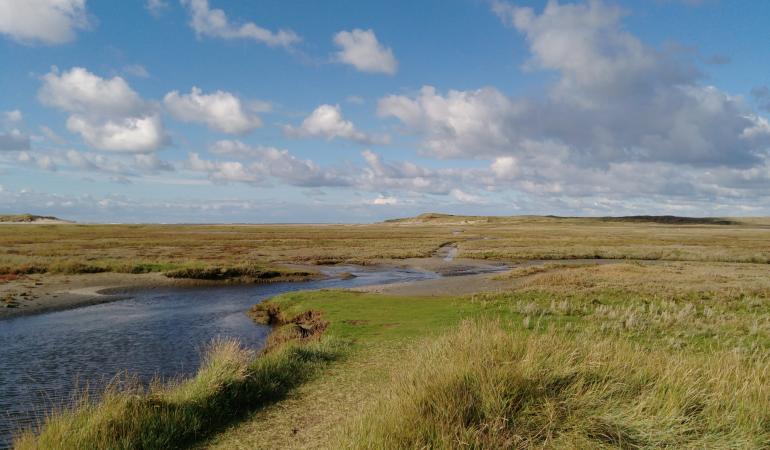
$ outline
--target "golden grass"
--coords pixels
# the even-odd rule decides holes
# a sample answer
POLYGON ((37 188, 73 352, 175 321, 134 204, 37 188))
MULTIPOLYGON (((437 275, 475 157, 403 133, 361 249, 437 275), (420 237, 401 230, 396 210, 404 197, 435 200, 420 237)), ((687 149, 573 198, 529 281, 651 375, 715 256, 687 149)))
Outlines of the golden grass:
POLYGON ((270 267, 284 263, 330 264, 337 263, 371 264, 383 260, 430 256, 443 244, 451 242, 459 245, 459 257, 508 260, 551 259, 579 259, 590 258, 770 263, 770 231, 766 220, 748 219, 728 225, 693 224, 689 225, 606 221, 602 219, 564 219, 544 217, 440 218, 435 219, 367 225, 5 225, 0 228, 0 273, 83 273, 107 271, 137 273, 192 268, 230 268, 242 264, 270 267))
POLYGON ((627 342, 588 335, 575 336, 553 331, 535 335, 519 329, 509 332, 495 322, 464 323, 459 329, 437 340, 429 340, 411 354, 392 380, 389 392, 380 394, 380 400, 368 413, 354 420, 331 447, 356 449, 441 448, 599 449, 604 448, 761 448, 770 445, 770 361, 766 353, 747 355, 724 351, 707 356, 646 350, 627 342))

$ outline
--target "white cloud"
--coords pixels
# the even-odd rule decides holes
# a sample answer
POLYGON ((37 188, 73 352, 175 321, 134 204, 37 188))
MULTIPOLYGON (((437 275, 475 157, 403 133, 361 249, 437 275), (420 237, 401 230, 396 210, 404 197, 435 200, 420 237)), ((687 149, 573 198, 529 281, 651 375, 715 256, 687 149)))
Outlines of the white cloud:
POLYGON ((226 133, 241 134, 254 130, 262 125, 261 120, 255 115, 251 114, 247 111, 239 98, 228 92, 219 90, 209 94, 204 94, 198 87, 193 87, 190 94, 180 95, 179 91, 173 91, 164 96, 164 105, 173 117, 181 121, 202 123, 213 129, 226 133))
POLYGON ((38 97, 42 103, 71 113, 67 121, 67 127, 70 131, 78 133, 89 146, 103 150, 130 152, 151 152, 167 144, 169 140, 159 115, 154 105, 143 100, 128 84, 123 78, 117 76, 110 79, 104 79, 83 68, 76 67, 62 73, 55 68, 49 73, 42 77, 43 84, 38 93, 38 97))
POLYGON ((208 0, 182 0, 183 5, 187 6, 191 14, 190 25, 199 37, 206 36, 227 39, 251 39, 265 44, 272 47, 283 47, 288 48, 301 41, 300 37, 291 30, 281 30, 274 32, 250 22, 238 25, 231 23, 223 10, 210 8, 208 0))
POLYGON ((194 171, 206 172, 210 180, 221 183, 238 182, 250 184, 260 184, 264 179, 264 173, 265 169, 262 165, 255 163, 248 166, 240 162, 223 162, 204 160, 196 153, 190 153, 188 159, 188 168, 194 171))
POLYGON ((492 5, 505 22, 524 34, 532 52, 531 69, 541 68, 556 72, 558 79, 548 88, 546 98, 512 98, 492 87, 441 94, 428 85, 415 95, 391 95, 380 100, 378 110, 381 116, 397 118, 405 127, 405 131, 420 136, 423 150, 433 155, 446 158, 493 158, 510 156, 518 158, 518 168, 550 166, 554 148, 563 160, 561 164, 599 167, 622 162, 667 162, 707 167, 722 165, 745 166, 758 163, 770 147, 770 134, 765 133, 761 122, 740 97, 731 96, 711 86, 702 86, 690 54, 671 50, 661 51, 647 46, 621 27, 622 11, 598 1, 562 5, 556 1, 549 2, 540 15, 531 8, 519 7, 498 1, 492 5), (539 142, 544 153, 529 151, 539 142))
POLYGON ((353 123, 343 117, 341 109, 339 105, 334 105, 324 104, 319 106, 307 117, 303 121, 299 127, 285 126, 284 130, 287 135, 291 137, 317 137, 329 140, 340 138, 349 140, 364 144, 388 143, 390 137, 384 136, 371 136, 357 129, 353 123))
POLYGON ((380 100, 378 106, 378 115, 385 117, 395 117, 407 126, 409 130, 426 136, 423 145, 426 150, 440 157, 453 157, 464 156, 472 152, 476 157, 497 153, 499 149, 510 145, 513 141, 509 122, 522 113, 524 107, 493 88, 484 88, 473 91, 449 91, 446 96, 438 95, 434 87, 424 86, 415 98, 402 95, 391 95, 380 100))
POLYGON ((398 203, 398 201, 396 197, 390 196, 385 196, 381 195, 371 201, 372 206, 373 205, 389 205, 387 206, 399 204, 398 203))
POLYGON ((0 0, 0 33, 5 34, 17 41, 25 43, 37 42, 51 45, 74 41, 76 30, 88 28, 89 23, 86 9, 85 0, 0 0))
POLYGON ((518 168, 518 162, 516 158, 512 156, 504 156, 495 158, 490 167, 493 173, 499 178, 505 179, 506 178, 511 178, 517 175, 519 171, 518 168))
POLYGON ((76 115, 70 116, 67 121, 67 128, 71 131, 79 133, 87 144, 96 149, 126 152, 151 152, 163 146, 168 140, 159 115, 154 114, 143 116, 133 116, 119 119, 94 122, 86 116, 76 115))
POLYGON ((391 49, 383 46, 379 43, 373 30, 355 29, 351 31, 340 31, 334 36, 333 41, 341 50, 335 54, 336 61, 354 66, 358 71, 373 73, 382 73, 392 75, 396 73, 398 69, 398 63, 391 49))
POLYGON ((105 79, 98 76, 81 67, 76 67, 61 73, 55 66, 50 72, 42 77, 43 84, 38 93, 39 100, 46 105, 58 108, 68 112, 107 115, 128 115, 137 113, 146 107, 145 103, 123 78, 117 76, 110 79, 105 79))

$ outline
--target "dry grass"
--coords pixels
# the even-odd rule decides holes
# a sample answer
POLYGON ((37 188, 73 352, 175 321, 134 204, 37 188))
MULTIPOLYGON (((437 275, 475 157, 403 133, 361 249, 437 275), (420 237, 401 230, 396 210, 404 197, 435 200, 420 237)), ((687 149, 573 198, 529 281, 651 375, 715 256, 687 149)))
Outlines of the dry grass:
POLYGON ((72 273, 117 272, 134 273, 159 272, 192 268, 201 269, 217 268, 226 270, 244 265, 269 268, 281 263, 297 263, 320 264, 349 263, 368 264, 374 260, 429 256, 451 235, 451 231, 433 227, 408 228, 377 225, 366 226, 346 225, 333 226, 313 225, 301 226, 285 225, 233 226, 121 225, 4 225, 0 230, 0 273, 72 273))
POLYGON ((440 339, 426 342, 422 348, 413 352, 374 408, 341 433, 334 447, 383 449, 412 448, 550 448, 554 449, 729 448, 762 448, 770 445, 770 362, 766 354, 743 355, 724 351, 707 357, 645 350, 626 342, 553 332, 534 334, 519 330, 508 332, 495 323, 467 323, 440 339))
POLYGON ((7 225, 0 227, 0 273, 89 273, 106 271, 140 273, 196 268, 232 268, 241 264, 271 267, 283 263, 329 264, 340 263, 372 264, 383 260, 430 256, 444 243, 453 242, 459 244, 459 257, 508 260, 593 258, 767 263, 770 259, 770 231, 766 220, 748 219, 730 225, 641 223, 608 221, 604 219, 564 219, 543 217, 439 218, 366 225, 7 225))

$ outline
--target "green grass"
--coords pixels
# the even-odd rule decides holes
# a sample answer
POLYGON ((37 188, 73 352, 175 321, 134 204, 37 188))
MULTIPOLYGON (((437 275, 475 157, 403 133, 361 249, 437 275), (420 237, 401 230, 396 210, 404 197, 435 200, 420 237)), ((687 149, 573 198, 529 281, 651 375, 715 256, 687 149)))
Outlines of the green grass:
POLYGON ((346 291, 329 290, 289 293, 273 298, 268 302, 277 306, 288 316, 293 316, 305 310, 320 310, 331 322, 326 332, 328 335, 362 345, 372 345, 383 341, 387 342, 410 339, 430 333, 438 333, 463 319, 484 312, 479 306, 463 299, 445 298, 396 297, 346 291))

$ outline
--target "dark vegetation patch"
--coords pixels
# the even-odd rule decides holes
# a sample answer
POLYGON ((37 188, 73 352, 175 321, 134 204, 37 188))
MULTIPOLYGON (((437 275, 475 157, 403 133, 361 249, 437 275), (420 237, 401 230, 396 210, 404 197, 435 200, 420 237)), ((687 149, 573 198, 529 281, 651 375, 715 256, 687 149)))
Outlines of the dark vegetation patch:
POLYGON ((252 307, 247 313, 256 323, 274 326, 268 339, 265 352, 289 342, 306 342, 319 339, 330 324, 323 317, 323 313, 317 310, 308 310, 288 319, 280 307, 270 302, 263 302, 252 307))
POLYGON ((184 268, 165 272, 164 275, 170 278, 205 280, 229 280, 240 279, 244 281, 254 281, 254 282, 277 279, 298 279, 310 277, 315 274, 304 271, 294 271, 267 269, 260 267, 242 266, 244 267, 215 267, 193 268, 184 268))
POLYGON ((599 219, 603 221, 623 222, 644 223, 656 223, 663 224, 686 225, 694 225, 698 224, 707 225, 737 225, 739 222, 722 218, 710 217, 689 217, 665 215, 659 216, 643 215, 637 216, 603 217, 599 219))

